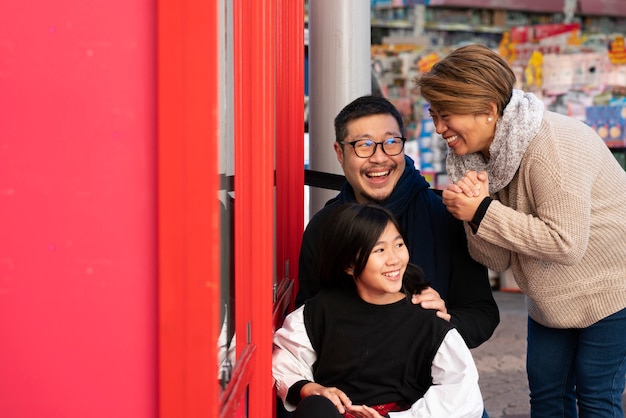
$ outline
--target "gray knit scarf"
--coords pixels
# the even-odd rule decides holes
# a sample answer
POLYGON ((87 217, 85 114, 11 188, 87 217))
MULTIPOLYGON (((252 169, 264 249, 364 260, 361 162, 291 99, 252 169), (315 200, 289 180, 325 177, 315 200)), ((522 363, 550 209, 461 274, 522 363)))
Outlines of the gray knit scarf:
POLYGON ((509 184, 519 167, 522 158, 530 142, 538 132, 542 121, 544 106, 543 102, 532 93, 525 93, 520 90, 513 90, 512 96, 496 126, 495 136, 489 148, 490 157, 487 161, 481 153, 474 153, 461 156, 456 155, 449 148, 446 162, 450 183, 456 182, 461 179, 467 170, 482 171, 487 171, 489 178, 489 190, 491 194, 498 192, 509 184))

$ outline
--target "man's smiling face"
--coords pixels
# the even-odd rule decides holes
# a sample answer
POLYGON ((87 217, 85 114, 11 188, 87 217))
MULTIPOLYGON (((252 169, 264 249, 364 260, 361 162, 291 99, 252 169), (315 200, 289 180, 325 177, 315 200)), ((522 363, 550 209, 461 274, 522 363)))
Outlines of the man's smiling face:
MULTIPOLYGON (((353 187, 356 199, 360 203, 384 201, 390 196, 404 171, 406 165, 404 151, 397 155, 391 157, 385 153, 380 145, 376 147, 375 153, 366 159, 357 156, 352 146, 335 142, 334 145, 338 160, 342 167, 347 180, 353 187)), ((346 143, 364 139, 380 142, 392 137, 402 137, 401 132, 397 122, 393 116, 388 114, 379 114, 361 117, 348 123, 348 136, 342 140, 346 143)))

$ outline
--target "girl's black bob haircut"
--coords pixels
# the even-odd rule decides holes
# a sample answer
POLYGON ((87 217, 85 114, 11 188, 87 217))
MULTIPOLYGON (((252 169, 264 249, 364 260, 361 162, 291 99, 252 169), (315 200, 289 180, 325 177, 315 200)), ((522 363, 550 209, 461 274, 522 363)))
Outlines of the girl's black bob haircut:
MULTIPOLYGON (((355 285, 353 277, 359 277, 366 265, 371 252, 389 223, 393 224, 406 242, 404 234, 399 224, 391 212, 376 204, 345 203, 336 207, 329 217, 322 232, 322 239, 320 243, 320 257, 318 257, 317 274, 321 288, 331 288, 354 289, 355 285), (353 267, 353 276, 345 272, 348 267, 353 267)), ((411 294, 418 293, 429 285, 424 281, 423 271, 417 265, 408 264, 403 280, 403 286, 406 293, 411 294)))

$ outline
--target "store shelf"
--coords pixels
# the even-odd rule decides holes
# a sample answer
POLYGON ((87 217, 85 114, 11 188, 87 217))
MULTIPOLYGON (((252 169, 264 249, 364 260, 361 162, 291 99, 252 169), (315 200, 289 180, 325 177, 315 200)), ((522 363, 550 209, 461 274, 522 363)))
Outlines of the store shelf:
MULTIPOLYGON (((578 39, 570 25, 584 34, 604 34, 611 37, 601 39, 598 44, 587 43, 588 48, 577 59, 578 64, 559 57, 549 72, 545 67, 541 86, 525 84, 529 89, 542 89, 541 93, 554 100, 552 111, 569 112, 567 105, 578 110, 581 98, 566 93, 580 83, 592 86, 608 83, 599 79, 611 80, 611 84, 626 86, 625 70, 614 69, 597 55, 605 51, 607 43, 626 29, 626 0, 577 0, 575 7, 571 0, 429 0, 421 5, 380 5, 372 7, 372 41, 375 37, 393 46, 400 44, 400 39, 414 39, 415 49, 393 49, 395 54, 390 53, 390 49, 382 49, 375 58, 380 67, 377 77, 380 81, 382 92, 398 104, 413 142, 416 162, 434 173, 441 171, 436 165, 445 166, 445 160, 439 162, 434 139, 427 132, 423 134, 422 129, 429 117, 422 115, 422 104, 412 89, 411 81, 422 65, 428 65, 429 56, 424 54, 424 45, 435 51, 444 50, 450 46, 472 43, 482 43, 494 49, 502 50, 502 35, 527 29, 530 36, 528 42, 518 44, 513 55, 519 79, 523 80, 524 61, 529 59, 531 51, 540 50, 547 57, 558 54, 565 42, 578 39), (586 62, 595 63, 590 68, 602 67, 598 75, 587 73, 586 62), (570 6, 568 24, 564 21, 566 4, 570 6), (536 39, 541 39, 541 47, 533 46, 536 39), (576 81, 571 79, 576 74, 576 81)), ((622 166, 626 169, 626 139, 605 142, 622 166)), ((587 99, 599 92, 589 88, 587 93, 582 93, 587 99)), ((626 131, 626 121, 621 121, 619 130, 626 131)), ((570 54, 577 50, 573 46, 570 54)), ((589 120, 590 127, 596 125, 589 120)))
MULTIPOLYGON (((523 1, 517 0, 431 0, 427 3, 429 7, 437 6, 450 7, 465 7, 477 9, 489 9, 512 10, 522 10, 527 12, 552 13, 559 13, 563 12, 564 6, 564 0, 527 0, 523 1)), ((598 1, 602 2, 604 0, 587 0, 590 1, 598 1)))
POLYGON ((380 28, 401 29, 412 29, 413 25, 410 21, 406 20, 395 20, 389 21, 377 19, 371 20, 371 26, 380 28))
POLYGON ((592 15, 616 17, 626 17, 626 1, 622 0, 579 0, 579 4, 580 8, 578 13, 584 15, 592 15))
POLYGON ((501 34, 507 31, 508 28, 493 26, 478 25, 460 24, 452 23, 448 24, 444 23, 425 23, 424 29, 429 30, 454 31, 458 31, 480 33, 488 33, 501 34))
POLYGON ((385 4, 377 4, 373 6, 372 7, 373 10, 381 10, 398 9, 402 9, 415 6, 416 5, 405 5, 385 4))

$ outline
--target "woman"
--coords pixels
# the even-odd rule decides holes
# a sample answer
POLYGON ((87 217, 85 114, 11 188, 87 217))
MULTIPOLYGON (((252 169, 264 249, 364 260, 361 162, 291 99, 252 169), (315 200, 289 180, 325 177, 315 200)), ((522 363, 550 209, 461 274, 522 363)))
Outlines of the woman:
POLYGON ((621 400, 625 385, 626 355, 626 174, 602 140, 590 127, 572 118, 545 110, 542 102, 535 95, 514 89, 515 75, 504 59, 484 45, 470 45, 457 49, 441 60, 427 73, 415 80, 421 94, 430 105, 430 112, 437 131, 448 144, 447 168, 451 184, 443 193, 444 204, 455 217, 465 222, 471 256, 496 272, 511 268, 520 289, 527 295, 528 322, 527 369, 532 417, 623 417, 621 400))
POLYGON ((382 207, 352 203, 338 206, 324 232, 323 264, 319 269, 321 291, 288 316, 274 337, 273 372, 278 392, 287 410, 297 410, 292 417, 359 417, 378 418, 382 416, 398 417, 480 417, 483 409, 477 371, 470 352, 460 335, 448 322, 438 317, 435 310, 426 310, 412 303, 407 297, 427 287, 419 268, 409 264, 409 253, 398 225, 392 214, 382 207))

